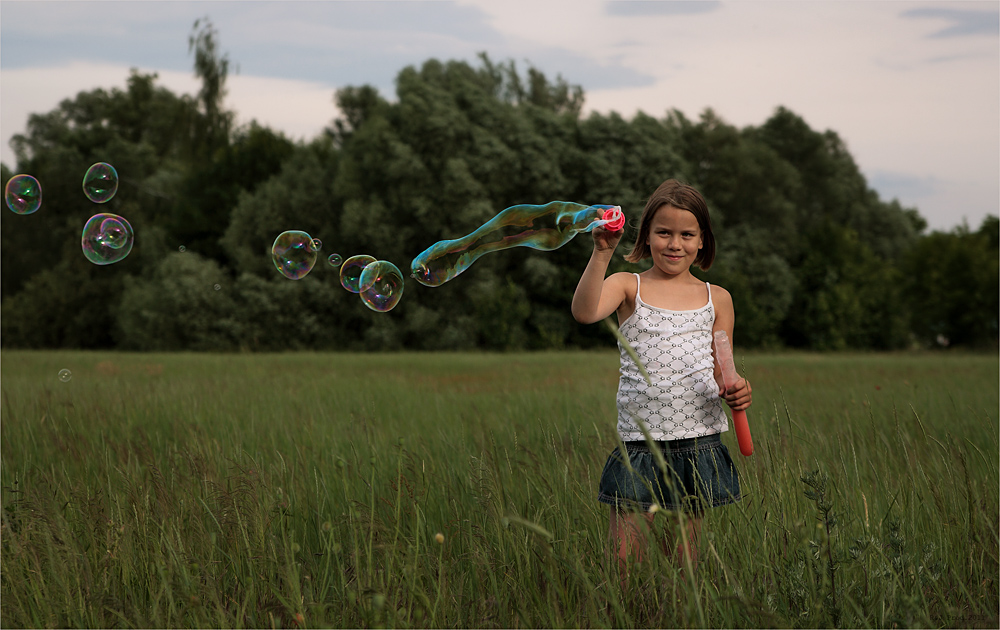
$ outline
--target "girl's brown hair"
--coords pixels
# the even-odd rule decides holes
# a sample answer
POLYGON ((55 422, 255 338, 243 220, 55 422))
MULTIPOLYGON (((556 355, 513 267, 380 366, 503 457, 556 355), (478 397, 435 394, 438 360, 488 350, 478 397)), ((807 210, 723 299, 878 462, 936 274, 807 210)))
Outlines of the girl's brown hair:
POLYGON ((691 212, 697 219, 701 233, 703 244, 693 264, 707 271, 714 261, 716 246, 707 205, 701 194, 691 186, 670 178, 662 183, 649 198, 645 206, 640 222, 639 231, 632 251, 625 256, 625 260, 635 263, 652 256, 647 242, 649 234, 651 222, 657 210, 664 206, 670 206, 691 212))

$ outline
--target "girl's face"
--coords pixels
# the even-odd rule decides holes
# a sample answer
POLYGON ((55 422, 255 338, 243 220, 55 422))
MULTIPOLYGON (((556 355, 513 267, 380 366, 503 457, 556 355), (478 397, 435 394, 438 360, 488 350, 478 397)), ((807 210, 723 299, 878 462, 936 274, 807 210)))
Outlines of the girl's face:
POLYGON ((703 244, 702 235, 697 219, 693 213, 665 204, 656 211, 650 223, 650 230, 647 239, 654 265, 667 274, 676 275, 688 271, 694 263, 703 244))

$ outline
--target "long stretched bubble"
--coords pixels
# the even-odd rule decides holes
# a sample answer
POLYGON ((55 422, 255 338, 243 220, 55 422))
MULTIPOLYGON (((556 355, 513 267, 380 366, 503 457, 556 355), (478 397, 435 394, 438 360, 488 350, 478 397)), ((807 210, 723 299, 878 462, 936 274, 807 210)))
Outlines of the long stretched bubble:
POLYGON ((555 201, 542 205, 521 204, 507 208, 469 235, 458 239, 439 241, 413 259, 411 269, 412 276, 423 285, 433 287, 439 286, 459 275, 484 254, 517 246, 522 246, 545 251, 557 249, 581 232, 589 232, 599 225, 613 231, 621 230, 624 224, 624 216, 619 206, 601 205, 586 205, 570 202, 555 201))

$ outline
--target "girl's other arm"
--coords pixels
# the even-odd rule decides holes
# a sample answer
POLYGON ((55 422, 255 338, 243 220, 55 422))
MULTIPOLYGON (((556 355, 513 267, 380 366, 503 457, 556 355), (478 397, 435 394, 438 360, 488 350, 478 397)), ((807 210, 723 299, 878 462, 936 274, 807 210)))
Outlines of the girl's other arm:
POLYGON ((573 296, 571 311, 576 321, 586 324, 594 323, 603 319, 615 312, 625 299, 625 290, 624 277, 628 274, 614 274, 605 280, 605 275, 616 246, 623 232, 610 232, 598 226, 593 232, 595 246, 591 257, 573 296))
MULTIPOLYGON (((733 333, 735 321, 734 309, 731 294, 726 290, 713 284, 711 288, 713 302, 715 306, 716 316, 713 332, 720 330, 725 331, 733 347, 734 345, 734 337, 733 333)), ((724 398, 732 410, 743 410, 749 407, 752 399, 751 394, 752 390, 748 382, 741 375, 735 384, 729 382, 728 389, 724 388, 720 365, 716 359, 714 368, 715 376, 724 398)))

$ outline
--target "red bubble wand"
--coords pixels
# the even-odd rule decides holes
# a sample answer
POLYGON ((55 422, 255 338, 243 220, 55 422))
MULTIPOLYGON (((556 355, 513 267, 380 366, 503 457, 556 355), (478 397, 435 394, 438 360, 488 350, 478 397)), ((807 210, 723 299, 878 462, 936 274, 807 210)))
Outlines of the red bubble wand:
POLYGON ((604 228, 609 231, 614 232, 622 231, 625 224, 625 216, 620 207, 616 207, 618 206, 607 209, 600 220, 608 222, 604 224, 604 228))
MULTIPOLYGON (((739 378, 736 372, 731 348, 728 337, 725 331, 719 330, 714 333, 715 356, 720 366, 722 374, 724 388, 728 389, 729 385, 734 385, 739 378)), ((745 456, 750 456, 753 452, 753 445, 745 410, 731 410, 732 417, 741 453, 745 456)))

